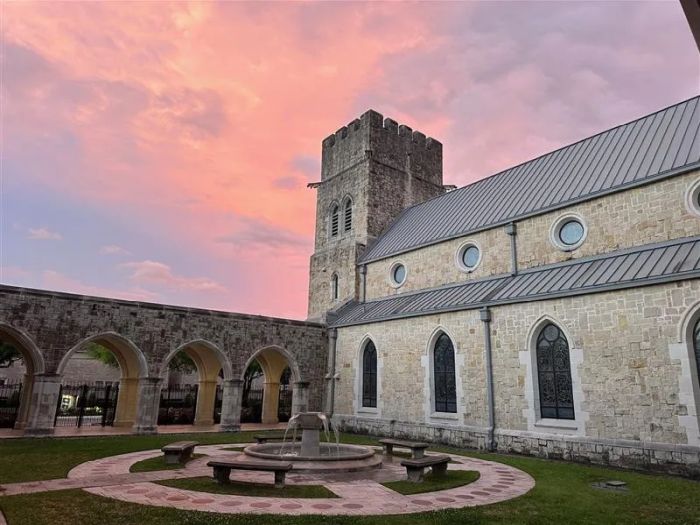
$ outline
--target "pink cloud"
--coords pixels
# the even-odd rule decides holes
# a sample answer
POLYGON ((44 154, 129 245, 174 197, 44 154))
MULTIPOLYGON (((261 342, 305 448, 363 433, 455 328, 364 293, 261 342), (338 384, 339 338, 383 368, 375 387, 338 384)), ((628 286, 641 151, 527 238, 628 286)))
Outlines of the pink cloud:
POLYGON ((61 240, 63 239, 62 235, 45 227, 39 228, 29 228, 27 238, 33 240, 61 240))
POLYGON ((100 248, 99 254, 104 255, 130 255, 131 253, 123 247, 116 245, 105 245, 100 248))
POLYGON ((144 285, 154 285, 169 288, 208 292, 225 292, 226 288, 211 279, 200 277, 187 277, 175 274, 169 266, 160 262, 145 260, 146 261, 123 263, 121 266, 131 271, 129 278, 132 282, 144 285))
POLYGON ((128 289, 94 286, 72 278, 54 270, 46 270, 41 272, 40 281, 40 287, 51 290, 67 291, 71 293, 102 297, 107 297, 127 300, 155 302, 161 300, 161 296, 154 292, 149 291, 139 287, 133 287, 128 289))

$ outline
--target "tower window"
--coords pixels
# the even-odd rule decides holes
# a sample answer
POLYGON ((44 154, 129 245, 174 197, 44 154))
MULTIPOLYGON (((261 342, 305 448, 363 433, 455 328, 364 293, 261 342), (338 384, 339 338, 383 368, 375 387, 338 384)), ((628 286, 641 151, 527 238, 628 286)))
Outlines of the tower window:
POLYGON ((331 286, 332 298, 334 301, 338 299, 339 295, 339 279, 338 274, 334 273, 331 279, 331 286))
POLYGON ((330 232, 332 238, 338 236, 339 230, 339 207, 336 205, 334 205, 331 211, 330 224, 330 232))
POLYGON ((344 232, 350 232, 352 228, 352 199, 348 198, 345 203, 344 208, 344 232))

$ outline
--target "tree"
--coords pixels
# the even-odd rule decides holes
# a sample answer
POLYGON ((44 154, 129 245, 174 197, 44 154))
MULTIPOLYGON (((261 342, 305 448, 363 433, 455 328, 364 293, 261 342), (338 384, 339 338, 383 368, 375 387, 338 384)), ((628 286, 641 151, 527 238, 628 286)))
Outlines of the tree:
POLYGON ((22 356, 20 352, 12 345, 3 341, 0 341, 0 368, 9 368, 14 362, 22 360, 22 356))
MULTIPOLYGON (((113 352, 98 344, 94 343, 89 343, 87 349, 87 354, 91 357, 99 361, 108 366, 115 368, 119 367, 118 362, 113 352)), ((195 362, 183 351, 180 351, 172 358, 169 364, 169 369, 187 373, 195 372, 197 370, 195 362)))
POLYGON ((260 365, 257 360, 254 360, 249 366, 245 372, 244 376, 243 385, 242 399, 246 400, 251 389, 254 381, 259 377, 263 376, 263 371, 260 365))

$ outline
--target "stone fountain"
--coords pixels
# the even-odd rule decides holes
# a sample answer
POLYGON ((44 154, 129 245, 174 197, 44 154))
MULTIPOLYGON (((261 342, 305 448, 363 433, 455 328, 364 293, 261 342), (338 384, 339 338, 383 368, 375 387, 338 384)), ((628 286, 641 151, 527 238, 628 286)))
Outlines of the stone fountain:
POLYGON ((268 443, 248 446, 243 450, 246 455, 263 460, 288 461, 292 463, 294 471, 306 471, 343 472, 366 470, 381 467, 381 456, 375 454, 374 450, 368 447, 354 445, 340 444, 338 440, 338 434, 334 431, 336 439, 334 444, 330 442, 329 422, 324 413, 316 412, 298 413, 290 419, 285 434, 285 440, 281 443, 268 443), (296 433, 300 429, 302 433, 300 444, 296 439, 296 433), (321 431, 325 434, 326 442, 321 442, 321 431), (291 432, 291 439, 287 442, 287 435, 291 432))

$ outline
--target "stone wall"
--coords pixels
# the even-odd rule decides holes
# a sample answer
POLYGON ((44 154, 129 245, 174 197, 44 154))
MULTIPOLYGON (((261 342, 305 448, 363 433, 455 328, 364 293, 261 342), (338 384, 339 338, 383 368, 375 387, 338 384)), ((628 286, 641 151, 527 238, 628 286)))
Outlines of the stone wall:
MULTIPOLYGON (((691 281, 492 308, 491 330, 497 443, 500 450, 629 466, 649 465, 666 462, 684 464, 678 469, 700 475, 697 403, 689 396, 679 398, 681 385, 692 383, 687 371, 692 369, 690 342, 679 340, 680 326, 700 305, 700 279, 691 281), (540 419, 532 358, 533 340, 542 325, 551 321, 557 323, 567 336, 570 349, 576 419, 572 421, 540 419), (675 351, 681 344, 687 351, 675 351)), ((487 422, 483 324, 476 309, 338 329, 337 352, 336 420, 347 428, 430 439, 461 445, 484 447, 487 422), (431 343, 440 329, 449 335, 455 345, 458 383, 458 414, 451 419, 432 412, 429 359, 431 343), (384 364, 380 371, 381 395, 376 413, 363 412, 359 406, 358 361, 362 342, 371 337, 384 364)))
MULTIPOLYGON (((700 178, 700 170, 686 174, 612 194, 544 214, 516 221, 518 268, 522 269, 609 252, 614 250, 700 234, 700 220, 686 209, 685 194, 689 187, 700 178), (576 213, 584 219, 588 227, 587 237, 582 246, 571 252, 561 251, 550 242, 550 228, 557 218, 567 213, 576 213)), ((494 275, 511 272, 511 257, 510 238, 502 226, 493 228, 367 264, 367 298, 371 299, 494 275), (482 259, 478 268, 472 273, 463 272, 456 264, 456 254, 461 245, 469 240, 477 242, 482 252, 482 259), (403 262, 407 267, 408 277, 404 285, 399 288, 392 287, 389 282, 389 270, 397 262, 403 262)))

